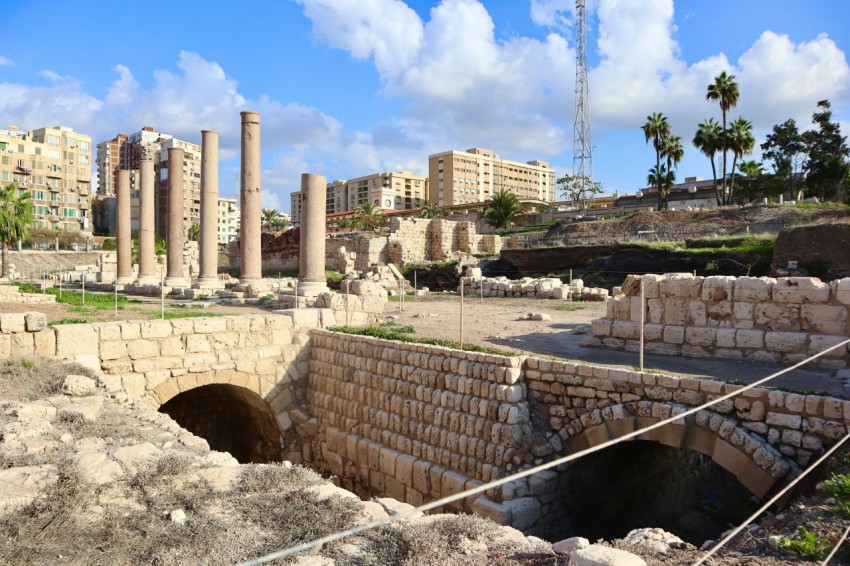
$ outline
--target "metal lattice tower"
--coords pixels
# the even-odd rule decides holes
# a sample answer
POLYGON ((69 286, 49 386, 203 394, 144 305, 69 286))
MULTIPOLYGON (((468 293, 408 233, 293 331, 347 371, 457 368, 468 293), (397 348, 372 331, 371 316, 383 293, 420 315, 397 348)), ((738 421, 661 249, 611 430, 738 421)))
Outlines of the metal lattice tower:
POLYGON ((583 175, 588 179, 592 179, 592 158, 591 129, 589 109, 589 87, 587 75, 587 53, 585 23, 585 0, 576 0, 576 64, 575 97, 574 137, 573 160, 573 176, 583 175))

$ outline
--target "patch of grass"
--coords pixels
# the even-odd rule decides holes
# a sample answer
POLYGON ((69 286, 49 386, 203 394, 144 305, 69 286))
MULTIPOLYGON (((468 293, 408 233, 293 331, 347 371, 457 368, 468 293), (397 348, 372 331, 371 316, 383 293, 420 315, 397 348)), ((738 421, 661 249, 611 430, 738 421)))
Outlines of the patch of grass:
POLYGON ((329 282, 337 283, 341 282, 344 278, 343 274, 333 270, 325 270, 326 278, 329 282))
POLYGON ((0 360, 0 398, 24 401, 28 401, 48 397, 59 393, 65 378, 70 374, 85 375, 89 377, 95 377, 88 369, 76 364, 67 364, 57 360, 35 356, 20 356, 0 360))
POLYGON ((52 326, 68 324, 83 324, 88 323, 88 319, 73 317, 64 317, 57 320, 50 322, 49 325, 52 326))
POLYGON ((393 332, 397 332, 403 334, 411 334, 415 333, 414 327, 409 325, 405 326, 400 325, 394 321, 387 321, 380 324, 379 327, 382 328, 387 329, 393 332))
POLYGON ((273 301, 277 300, 277 296, 273 294, 269 293, 264 295, 258 299, 257 305, 262 306, 270 305, 273 301))
POLYGON ((830 478, 824 482, 824 487, 827 492, 834 497, 846 498, 850 498, 850 474, 833 474, 830 478))
POLYGON ((563 311, 574 311, 583 310, 587 308, 588 305, 573 301, 575 302, 559 305, 554 307, 554 310, 563 311))
POLYGON ((822 560, 832 548, 827 537, 818 536, 815 532, 806 530, 805 526, 800 526, 799 530, 801 539, 797 540, 781 537, 778 542, 778 547, 799 554, 801 557, 814 560, 822 560))
MULTIPOLYGON (((81 291, 63 290, 60 297, 59 288, 46 288, 43 293, 52 295, 56 297, 56 302, 68 305, 72 307, 81 307, 87 309, 115 309, 116 298, 113 293, 89 292, 85 292, 85 300, 83 303, 83 294, 81 291)), ((41 289, 33 285, 19 282, 18 286, 21 292, 30 293, 42 293, 41 289)), ((118 309, 123 310, 129 301, 125 295, 119 294, 117 298, 118 309)))
MULTIPOLYGON (((227 316, 227 313, 213 313, 204 311, 200 311, 183 309, 171 309, 167 308, 164 313, 164 319, 167 320, 186 318, 214 317, 227 316)), ((150 320, 160 319, 161 315, 160 310, 153 310, 148 311, 150 320)))
POLYGON ((329 330, 342 333, 367 336, 382 339, 413 343, 432 345, 448 348, 481 353, 511 357, 520 355, 516 352, 476 344, 464 343, 462 348, 459 342, 442 339, 426 337, 414 337, 405 332, 401 332, 396 329, 372 326, 364 327, 332 326, 329 330))

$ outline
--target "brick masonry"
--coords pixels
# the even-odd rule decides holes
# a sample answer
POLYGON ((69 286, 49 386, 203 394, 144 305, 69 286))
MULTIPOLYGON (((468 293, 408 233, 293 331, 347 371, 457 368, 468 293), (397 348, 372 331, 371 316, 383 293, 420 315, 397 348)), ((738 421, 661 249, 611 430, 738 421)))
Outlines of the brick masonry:
MULTIPOLYGON (((644 276, 645 316, 645 346, 647 351, 675 355, 712 356, 778 363, 796 363, 850 337, 850 278, 825 282, 809 277, 760 278, 746 277, 699 277, 684 273, 644 276)), ((593 322, 592 344, 635 351, 639 348, 640 319, 640 276, 629 276, 619 293, 608 300, 606 317, 593 322)), ((817 363, 823 367, 841 369, 850 366, 850 347, 841 347, 823 356, 817 363)))

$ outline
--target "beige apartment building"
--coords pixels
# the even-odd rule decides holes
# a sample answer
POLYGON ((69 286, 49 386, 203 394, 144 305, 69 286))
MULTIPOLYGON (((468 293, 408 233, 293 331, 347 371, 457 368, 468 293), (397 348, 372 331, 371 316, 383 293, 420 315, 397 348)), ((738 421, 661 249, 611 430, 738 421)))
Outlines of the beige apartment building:
POLYGON ((116 174, 119 169, 130 170, 131 196, 131 228, 138 229, 138 198, 137 173, 140 159, 147 157, 153 160, 157 179, 155 199, 155 223, 157 235, 165 236, 167 212, 167 180, 168 176, 167 149, 172 146, 184 149, 183 175, 184 183, 184 221, 187 232, 192 224, 200 221, 200 145, 177 139, 169 134, 158 132, 150 125, 132 134, 119 134, 113 139, 97 144, 97 161, 98 181, 95 224, 99 232, 109 235, 115 235, 115 204, 116 174))
POLYGON ((0 181, 4 186, 13 183, 30 194, 33 207, 35 229, 90 233, 92 229, 91 218, 92 197, 91 176, 91 137, 64 126, 22 131, 15 126, 10 126, 4 130, 0 129, 0 181))
MULTIPOLYGON (((356 210, 366 202, 370 202, 380 209, 389 210, 407 210, 419 208, 427 203, 428 187, 428 178, 402 171, 377 173, 348 180, 335 180, 327 184, 326 203, 326 213, 331 214, 356 210)), ((301 205, 301 192, 291 192, 291 211, 293 224, 299 224, 301 205)))
POLYGON ((238 239, 239 235, 240 219, 240 211, 238 207, 236 198, 220 198, 218 200, 218 243, 225 245, 238 239))
POLYGON ((465 151, 452 150, 429 156, 429 185, 428 202, 442 206, 488 201, 494 191, 503 188, 517 195, 519 199, 534 199, 554 203, 556 193, 555 172, 548 162, 537 160, 522 163, 504 159, 490 150, 479 148, 472 148, 465 151))

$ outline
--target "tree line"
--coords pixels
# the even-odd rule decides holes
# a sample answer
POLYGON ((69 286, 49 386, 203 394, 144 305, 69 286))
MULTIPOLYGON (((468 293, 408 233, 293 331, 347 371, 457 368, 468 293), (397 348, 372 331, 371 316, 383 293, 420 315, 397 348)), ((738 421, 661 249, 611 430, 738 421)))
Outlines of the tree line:
MULTIPOLYGON (((692 144, 710 160, 717 206, 723 206, 787 194, 798 200, 809 197, 844 202, 850 181, 850 151, 837 123, 833 122, 830 102, 826 100, 819 101, 812 120, 814 129, 800 133, 793 118, 775 126, 760 146, 763 158, 772 170, 768 170, 763 162, 742 159, 753 152, 756 143, 751 122, 740 116, 729 123, 728 112, 737 106, 740 96, 739 87, 734 76, 722 71, 706 89, 706 100, 718 102, 721 112, 721 123, 710 117, 698 125, 692 144)), ((667 209, 670 191, 675 182, 676 168, 685 155, 681 138, 672 134, 668 119, 660 111, 649 115, 642 129, 647 143, 651 142, 656 154, 656 165, 649 170, 646 183, 657 191, 659 211, 667 209)))

